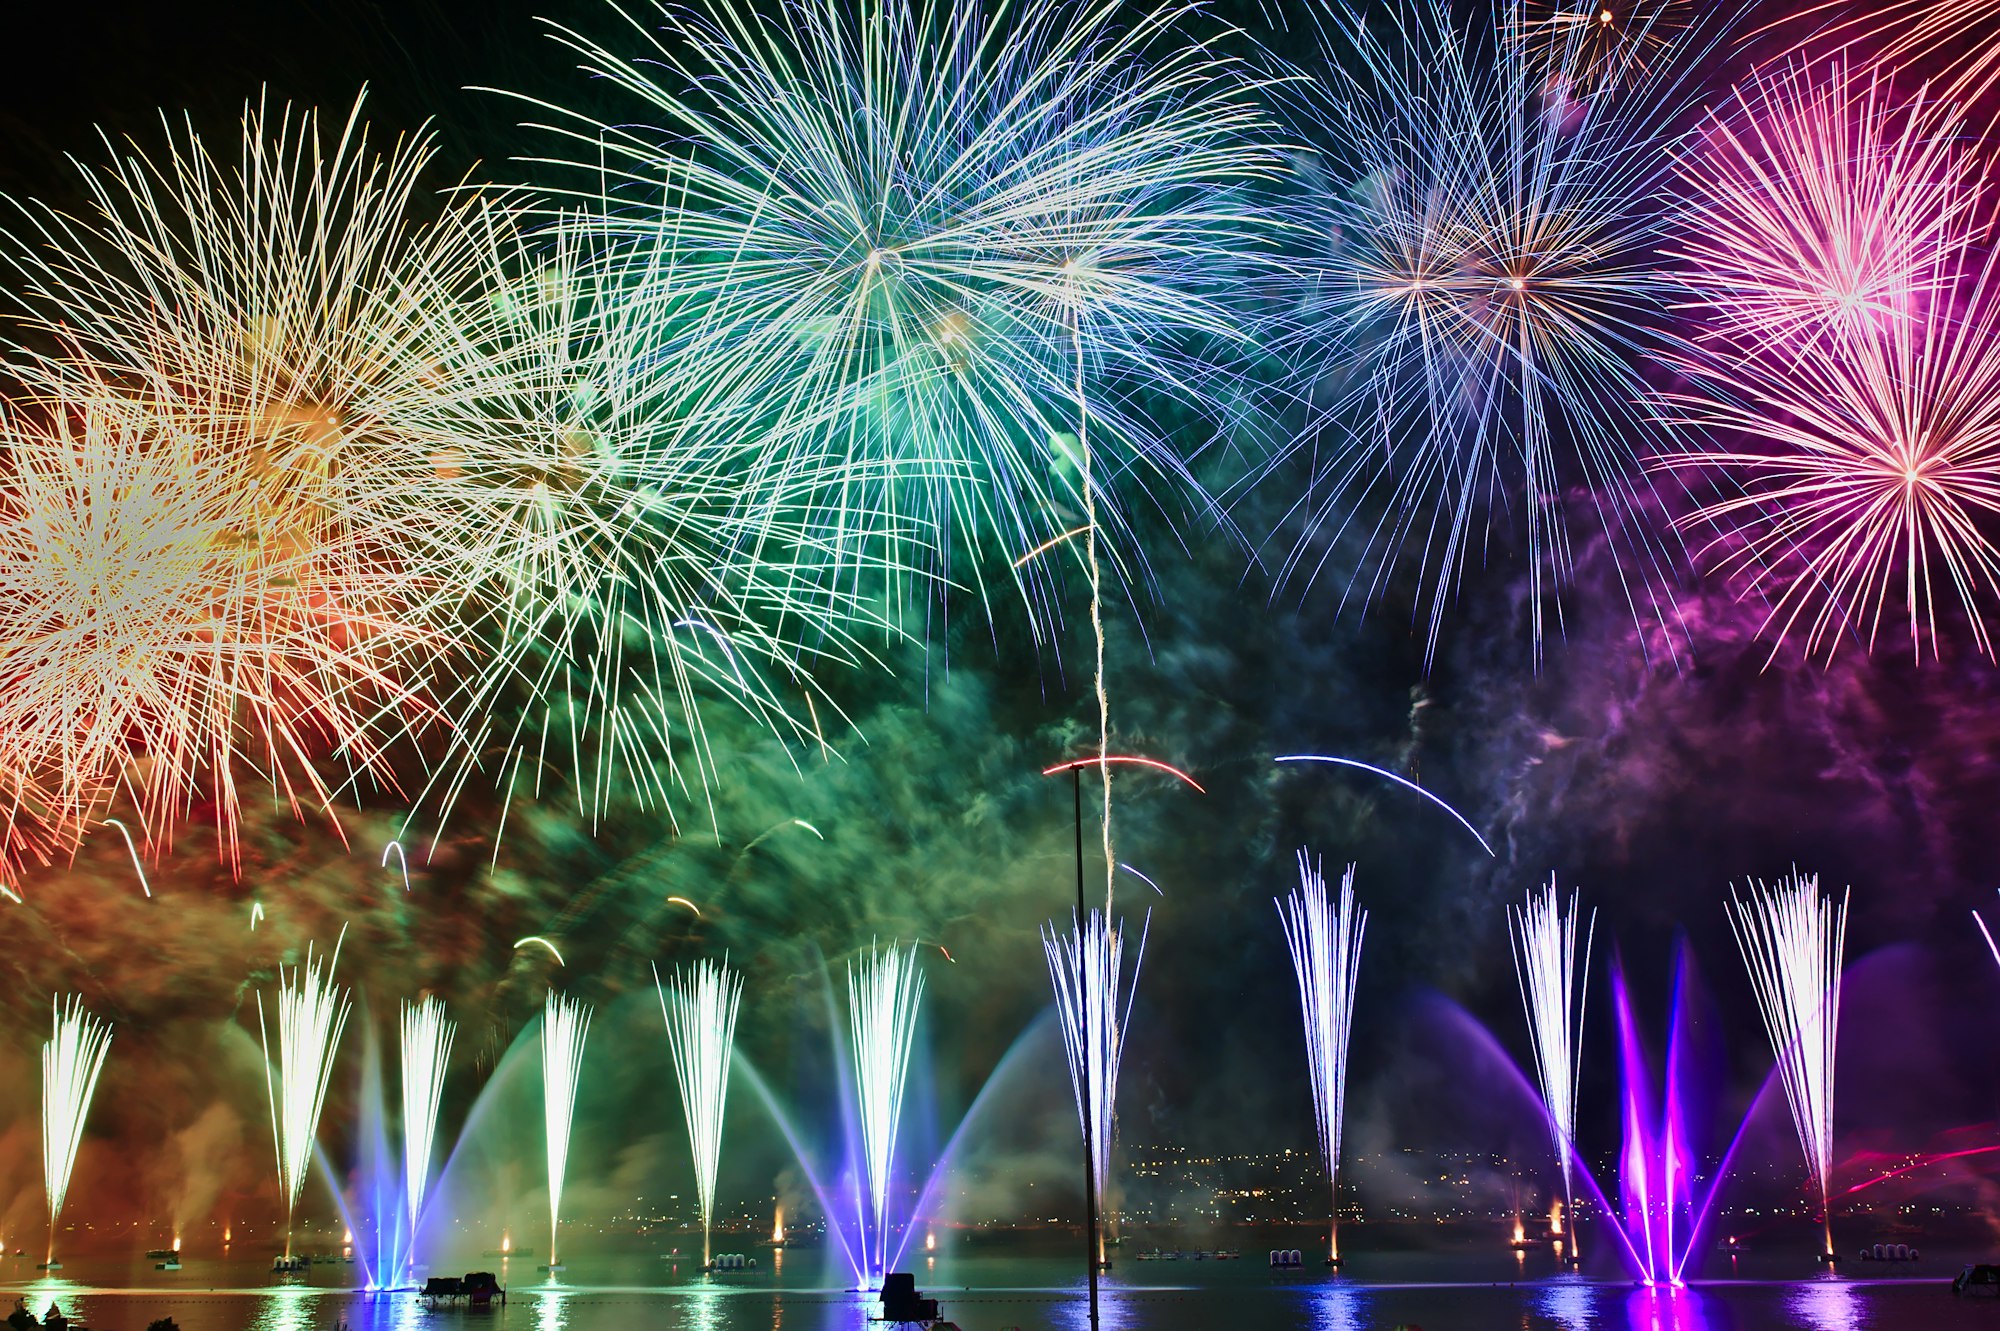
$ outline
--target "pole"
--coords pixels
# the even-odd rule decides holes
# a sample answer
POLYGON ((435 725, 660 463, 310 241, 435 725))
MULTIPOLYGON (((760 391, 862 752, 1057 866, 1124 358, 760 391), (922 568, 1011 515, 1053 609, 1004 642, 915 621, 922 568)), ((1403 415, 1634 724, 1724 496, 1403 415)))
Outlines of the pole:
MULTIPOLYGON (((1086 1246, 1089 1296, 1089 1325, 1092 1331, 1099 1331, 1099 1276, 1097 1203, 1094 1154, 1094 1105, 1091 1080, 1091 1062, 1095 1047, 1091 1044, 1087 1012, 1084 1018, 1084 1047, 1081 1068, 1080 1116, 1082 1123, 1086 1213, 1086 1246)), ((1081 776, 1082 764, 1072 769, 1075 809, 1076 925, 1080 946, 1086 918, 1083 846, 1081 776)))

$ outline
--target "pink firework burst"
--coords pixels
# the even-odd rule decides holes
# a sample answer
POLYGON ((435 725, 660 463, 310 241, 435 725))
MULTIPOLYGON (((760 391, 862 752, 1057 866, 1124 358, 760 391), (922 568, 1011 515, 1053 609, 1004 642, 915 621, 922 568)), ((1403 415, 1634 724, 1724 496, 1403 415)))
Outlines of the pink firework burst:
POLYGON ((1901 601, 1913 655, 1939 651, 1941 621, 1955 605, 1979 650, 1994 655, 1987 619, 2000 592, 2000 549, 1993 539, 2000 495, 2000 259, 1975 243, 1992 228, 1991 198, 1981 194, 1979 163, 1956 144, 1956 120, 1919 99, 1897 104, 1874 78, 1857 84, 1836 68, 1820 83, 1797 71, 1765 76, 1737 98, 1741 115, 1710 137, 1714 155, 1683 164, 1699 198, 1683 230, 1694 307, 1707 317, 1705 335, 1678 362, 1686 381, 1667 396, 1668 414, 1705 443, 1661 458, 1661 466, 1718 471, 1734 488, 1687 519, 1718 529, 1707 548, 1725 568, 1746 573, 1771 604, 1764 628, 1779 641, 1801 634, 1807 654, 1831 656, 1846 636, 1871 647, 1901 601))

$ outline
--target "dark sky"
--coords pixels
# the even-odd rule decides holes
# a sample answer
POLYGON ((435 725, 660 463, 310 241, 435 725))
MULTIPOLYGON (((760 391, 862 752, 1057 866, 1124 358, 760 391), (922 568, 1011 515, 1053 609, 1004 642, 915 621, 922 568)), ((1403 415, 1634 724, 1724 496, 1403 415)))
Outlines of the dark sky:
MULTIPOLYGON (((1552 871, 1600 911, 1584 1133, 1594 1155, 1613 1147, 1605 960, 1622 953, 1648 1019, 1660 1022, 1674 939, 1684 929, 1698 961, 1719 1058, 1717 1105, 1740 1110, 1770 1063, 1721 907, 1730 884, 1801 868, 1854 888, 1840 1130, 1852 1147, 1911 1146, 1993 1115, 1992 1060, 1955 1051, 1991 1047, 2000 980, 1968 911, 2000 904, 2000 713, 1992 665, 1957 646, 1918 667, 1889 650, 1809 664, 1753 638, 1760 612, 1720 581, 1688 576, 1677 654, 1634 627, 1598 550, 1584 549, 1566 632, 1536 671, 1524 642, 1520 569, 1501 552, 1469 578, 1433 670, 1401 608, 1341 611, 1337 585, 1278 593, 1225 541, 1157 555, 1162 596, 1115 621, 1111 673, 1118 744, 1188 765, 1210 790, 1199 798, 1142 777, 1121 784, 1120 851, 1167 891, 1128 890, 1126 908, 1156 911, 1124 1093, 1126 1139, 1244 1147, 1311 1140, 1294 1000, 1271 896, 1288 889, 1297 847, 1356 862, 1371 921, 1353 1060, 1359 1141, 1443 1149, 1511 1140, 1519 1124, 1461 1103, 1449 1071, 1461 1057, 1430 996, 1465 1004, 1519 1057, 1526 1054, 1502 910, 1552 871), (1466 812, 1500 851, 1496 861, 1423 804, 1352 774, 1277 771, 1269 758, 1296 749, 1352 755, 1409 772, 1466 812)), ((120 1021, 100 1134, 184 1142, 189 1171, 220 1169, 232 1128, 183 1139, 219 1103, 252 1162, 217 1186, 253 1195, 265 1156, 246 985, 268 985, 271 963, 352 923, 346 971, 385 1011, 418 986, 443 992, 465 1021, 466 1083, 537 1009, 548 969, 509 947, 525 933, 561 937, 570 963, 558 981, 615 1008, 639 1058, 605 1083, 665 1075, 664 1045, 643 1022, 647 962, 729 950, 751 973, 743 1044, 785 1096, 809 1104, 825 1090, 822 956, 834 965, 875 936, 941 940, 959 963, 928 955, 935 1096, 947 1122, 1047 1003, 1037 925, 1067 910, 1069 796, 1036 772, 1082 739, 1077 636, 1061 661, 1031 652, 1016 624, 993 636, 962 618, 951 643, 897 660, 898 675, 839 684, 863 734, 829 765, 744 731, 710 831, 698 814, 678 840, 656 820, 629 813, 591 835, 561 806, 520 814, 493 868, 477 827, 446 845, 406 896, 375 867, 391 820, 375 813, 350 823, 351 852, 325 830, 270 817, 254 829, 244 882, 229 883, 197 835, 155 874, 156 902, 138 903, 120 846, 93 840, 72 872, 32 882, 0 963, 14 1068, 0 1153, 0 1220, 18 1219, 36 1189, 28 1060, 46 992, 77 988, 120 1021), (714 907, 700 923, 663 901, 671 893, 714 907), (758 837, 797 816, 826 832, 758 837), (246 928, 251 901, 267 904, 261 932, 246 928)), ((64 152, 95 158, 92 125, 152 140, 156 110, 185 108, 218 135, 255 92, 342 108, 364 82, 382 129, 440 121, 447 175, 531 149, 510 105, 464 84, 587 97, 533 14, 574 9, 554 0, 109 5, 37 4, 0 80, 0 189, 65 198, 64 152)), ((165 1165, 130 1198, 142 1211, 188 1192, 165 1165)), ((1067 1091, 1041 1058, 1022 1093, 1045 1109, 1067 1091)), ((1268 530, 1286 504, 1274 493, 1249 500, 1245 530, 1268 530)), ((593 1114, 628 1133, 639 1115, 607 1092, 593 1114)), ((747 1145, 746 1176, 774 1166, 747 1145)))

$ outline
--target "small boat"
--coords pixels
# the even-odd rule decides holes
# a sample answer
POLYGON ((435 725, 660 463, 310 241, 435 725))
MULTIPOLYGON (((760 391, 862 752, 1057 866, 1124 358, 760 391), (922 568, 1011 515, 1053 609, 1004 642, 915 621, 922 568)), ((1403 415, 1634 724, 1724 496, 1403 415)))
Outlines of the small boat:
POLYGON ((160 1271, 178 1271, 182 1269, 182 1265, 178 1258, 170 1256, 165 1260, 156 1262, 154 1269, 160 1271))
POLYGON ((169 1248, 148 1250, 144 1255, 150 1260, 166 1260, 178 1258, 178 1250, 169 1248))

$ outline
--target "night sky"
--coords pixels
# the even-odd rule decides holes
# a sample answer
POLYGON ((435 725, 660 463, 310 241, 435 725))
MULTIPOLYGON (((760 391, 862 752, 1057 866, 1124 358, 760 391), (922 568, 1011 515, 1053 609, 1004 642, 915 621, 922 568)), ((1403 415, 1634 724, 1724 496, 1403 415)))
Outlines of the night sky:
MULTIPOLYGON (((1732 1121, 1763 1084, 1771 1059, 1722 907, 1730 887, 1799 868, 1852 891, 1836 1154, 1926 1146, 1993 1117, 1999 973, 1969 914, 2000 903, 2000 709, 1992 663, 1949 635, 1936 662, 1849 641, 1828 665, 1756 635, 1764 607, 1727 578, 1681 569, 1670 623, 1632 617, 1602 546, 1585 546, 1539 669, 1530 650, 1524 566, 1502 540, 1468 574, 1430 665, 1407 585, 1375 605, 1342 604, 1342 550, 1314 587, 1273 582, 1297 475, 1280 471, 1232 512, 1239 531, 1149 532, 1154 584, 1112 614, 1109 671, 1116 749, 1155 755, 1192 771, 1206 795, 1140 775, 1118 783, 1118 854, 1161 886, 1122 879, 1121 909, 1153 916, 1121 1098, 1122 1140, 1231 1150, 1310 1145, 1312 1129, 1291 976, 1272 898, 1293 886, 1298 849, 1358 866, 1357 889, 1371 913, 1352 1058, 1350 1149, 1539 1149, 1526 1105, 1474 1060, 1443 1003, 1464 1006, 1518 1059, 1528 1054, 1503 912, 1552 873, 1598 911, 1581 1135, 1593 1158, 1615 1147, 1607 963, 1618 955, 1657 1034, 1677 938, 1692 945, 1719 1121, 1732 1121), (1358 772, 1277 768, 1274 754, 1350 755, 1403 772, 1461 809, 1498 851, 1496 859, 1424 802, 1358 772)), ((1067 1187, 1072 1133, 1037 929, 1073 899, 1070 787, 1039 769, 1091 744, 1087 624, 1075 602, 1054 648, 1035 648, 1015 608, 954 605, 927 645, 888 649, 893 674, 852 672, 823 680, 857 724, 832 753, 790 749, 722 709, 709 719, 724 768, 711 813, 690 800, 676 830, 661 814, 623 809, 593 829, 561 798, 516 804, 496 856, 497 800, 478 796, 432 855, 411 845, 411 891, 377 861, 399 824, 392 800, 331 826, 251 809, 240 882, 221 869, 211 834, 192 828, 141 895, 122 843, 98 834, 70 868, 30 878, 0 948, 0 1223, 8 1234, 40 1224, 36 1050, 50 992, 78 990, 117 1030, 71 1206, 94 1217, 245 1215, 274 1206, 252 996, 284 962, 348 929, 340 973, 368 997, 385 1034, 396 998, 436 991, 463 1023, 446 1130, 555 983, 606 1007, 584 1089, 576 1206, 678 1181, 686 1160, 647 966, 727 952, 748 971, 740 1047, 806 1121, 827 1101, 827 976, 872 939, 924 939, 928 983, 924 1095, 948 1127, 1018 1039, 1040 1054, 1010 1064, 1011 1161, 993 1147, 980 1177, 1001 1214, 1031 1176, 1067 1187), (559 941, 567 966, 510 945, 531 933, 559 941)), ((599 21, 596 7, 545 0, 112 5, 36 5, 40 34, 15 33, 0 96, 0 190, 70 202, 69 154, 98 159, 93 126, 155 142, 159 107, 226 141, 247 96, 344 109, 364 83, 378 132, 440 125, 440 187, 465 170, 515 180, 537 141, 507 98, 461 89, 482 84, 583 102, 593 95, 534 18, 599 21)), ((734 1110, 723 1194, 763 1195, 784 1165, 773 1135, 744 1095, 734 1110)), ((353 1035, 325 1122, 338 1143, 361 1041, 353 1035)), ((1774 1165, 1796 1164, 1775 1096, 1761 1145, 1774 1165)))

